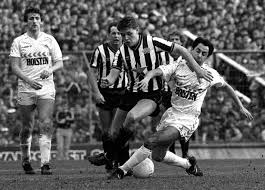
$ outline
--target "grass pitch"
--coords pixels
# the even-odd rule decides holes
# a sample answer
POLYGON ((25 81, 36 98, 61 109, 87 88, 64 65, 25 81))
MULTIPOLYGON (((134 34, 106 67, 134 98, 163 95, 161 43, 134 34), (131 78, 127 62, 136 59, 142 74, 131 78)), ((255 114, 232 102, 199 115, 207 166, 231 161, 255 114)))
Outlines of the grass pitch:
POLYGON ((37 174, 33 175, 25 175, 21 167, 21 162, 0 162, 0 189, 20 190, 25 189, 33 190, 38 189, 38 190, 45 189, 51 190, 58 189, 76 189, 78 190, 87 189, 91 190, 96 189, 102 190, 107 189, 112 189, 116 190, 121 189, 134 189, 138 190, 151 189, 166 190, 171 189, 190 190, 194 189, 199 190, 238 190, 245 189, 254 190, 265 189, 265 159, 261 159, 257 160, 199 160, 198 163, 204 173, 204 177, 199 177, 189 176, 184 169, 155 162, 155 173, 152 177, 145 179, 139 179, 132 177, 126 177, 121 180, 107 180, 104 166, 100 167, 93 166, 89 162, 84 160, 80 161, 52 161, 53 175, 49 176, 43 176, 40 174, 39 163, 33 162, 33 167, 37 170, 37 174))

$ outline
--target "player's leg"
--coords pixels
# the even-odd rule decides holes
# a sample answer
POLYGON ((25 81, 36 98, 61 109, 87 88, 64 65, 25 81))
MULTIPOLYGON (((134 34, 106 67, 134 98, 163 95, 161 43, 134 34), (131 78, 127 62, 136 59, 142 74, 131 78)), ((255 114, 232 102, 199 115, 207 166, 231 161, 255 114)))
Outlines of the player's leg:
POLYGON ((18 103, 19 113, 21 117, 22 122, 22 126, 20 132, 20 144, 22 155, 22 166, 26 174, 35 174, 35 172, 30 163, 30 153, 32 137, 32 132, 34 127, 35 109, 36 107, 34 99, 35 99, 35 95, 30 93, 23 93, 19 92, 18 95, 18 103))
MULTIPOLYGON (((146 140, 145 139, 144 145, 137 150, 130 158, 127 162, 114 172, 110 178, 114 178, 116 177, 121 178, 130 170, 151 155, 151 150, 152 152, 152 159, 153 159, 160 162, 164 160, 165 157, 169 146, 174 140, 178 138, 179 134, 179 133, 176 129, 171 127, 168 127, 156 132, 152 135, 146 140)), ((185 161, 188 163, 187 159, 185 161)))
POLYGON ((153 135, 149 138, 147 142, 145 142, 145 146, 148 148, 149 146, 152 150, 152 157, 155 161, 162 162, 167 164, 181 167, 187 169, 191 166, 188 160, 176 155, 170 151, 168 151, 168 147, 176 140, 180 138, 180 134, 178 129, 174 127, 170 126, 168 126, 158 131, 153 135))
POLYGON ((102 138, 103 140, 103 144, 104 154, 102 154, 94 156, 89 156, 88 159, 90 162, 90 163, 98 166, 111 164, 115 158, 114 142, 113 141, 112 136, 116 134, 119 129, 121 128, 122 124, 124 121, 128 112, 118 108, 115 113, 115 115, 111 124, 111 128, 110 131, 111 135, 106 135, 102 138))
POLYGON ((150 99, 143 99, 139 101, 138 102, 128 113, 126 117, 122 127, 119 130, 116 136, 114 136, 115 146, 116 152, 118 152, 125 146, 129 139, 133 136, 134 132, 134 129, 132 128, 131 127, 133 123, 139 121, 147 116, 151 115, 156 109, 157 105, 157 103, 150 99))
POLYGON ((20 132, 20 145, 22 156, 22 165, 24 170, 26 174, 36 174, 30 164, 30 153, 32 137, 32 132, 34 127, 35 107, 37 106, 33 105, 20 105, 19 107, 19 111, 21 115, 22 122, 22 126, 20 132))
MULTIPOLYGON (((109 109, 109 110, 103 107, 98 107, 100 120, 101 122, 101 127, 102 135, 101 137, 103 148, 104 153, 106 154, 109 150, 110 149, 109 146, 111 146, 112 140, 110 134, 110 126, 113 119, 113 110, 109 109)), ((113 167, 112 162, 111 164, 110 162, 105 165, 105 168, 107 172, 111 170, 113 167)), ((103 104, 102 106, 104 106, 103 104)))
POLYGON ((113 119, 113 110, 108 110, 98 107, 100 121, 101 121, 102 130, 102 134, 108 134, 109 132, 110 126, 113 119))
POLYGON ((44 175, 48 175, 52 174, 50 167, 50 163, 51 143, 52 137, 54 129, 53 126, 53 119, 52 121, 53 116, 54 104, 54 100, 52 99, 39 99, 37 103, 37 107, 39 115, 39 125, 40 133, 39 142, 41 157, 41 173, 44 175))
POLYGON ((63 160, 64 156, 63 157, 63 152, 64 140, 63 129, 59 128, 58 127, 56 131, 56 135, 57 151, 57 159, 59 160, 63 160))
POLYGON ((180 138, 179 140, 181 145, 182 157, 184 158, 188 157, 188 154, 189 144, 190 138, 187 142, 185 139, 186 138, 180 138))

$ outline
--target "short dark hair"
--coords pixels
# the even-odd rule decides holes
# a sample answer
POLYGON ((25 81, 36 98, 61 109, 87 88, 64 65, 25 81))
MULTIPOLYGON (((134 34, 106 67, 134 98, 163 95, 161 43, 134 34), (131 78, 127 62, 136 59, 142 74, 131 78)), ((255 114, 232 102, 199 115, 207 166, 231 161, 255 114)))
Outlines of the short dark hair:
POLYGON ((40 10, 40 9, 34 7, 30 7, 26 9, 24 13, 24 22, 27 22, 28 18, 28 14, 33 13, 39 14, 42 21, 42 14, 40 10))
POLYGON ((117 27, 118 23, 116 22, 111 22, 108 27, 108 33, 112 32, 111 31, 112 26, 113 27, 117 27))
POLYGON ((208 39, 200 37, 198 37, 193 41, 192 46, 193 50, 197 45, 201 43, 206 46, 208 46, 209 50, 207 58, 208 57, 211 55, 212 55, 213 51, 214 51, 214 47, 213 45, 208 39))
POLYGON ((137 21, 134 17, 130 16, 127 16, 125 17, 119 21, 118 26, 117 25, 118 30, 122 30, 128 28, 136 29, 139 28, 139 25, 137 21))

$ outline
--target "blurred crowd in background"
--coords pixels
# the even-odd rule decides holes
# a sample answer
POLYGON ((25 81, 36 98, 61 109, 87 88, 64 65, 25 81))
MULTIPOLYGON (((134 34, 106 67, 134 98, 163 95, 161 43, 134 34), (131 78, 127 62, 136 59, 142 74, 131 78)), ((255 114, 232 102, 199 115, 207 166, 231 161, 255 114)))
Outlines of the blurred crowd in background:
MULTIPOLYGON (((26 6, 32 6, 39 7, 43 14, 43 31, 53 35, 57 40, 63 52, 74 52, 64 56, 69 56, 65 63, 65 68, 55 74, 55 79, 57 90, 55 114, 63 105, 67 104, 70 110, 75 113, 75 118, 72 124, 73 132, 72 143, 86 143, 93 139, 100 140, 100 126, 96 106, 89 101, 91 96, 87 80, 85 58, 77 53, 83 50, 92 50, 106 40, 107 32, 107 25, 114 20, 118 20, 126 15, 132 15, 139 19, 139 23, 143 33, 166 38, 170 31, 177 30, 187 30, 196 35, 209 38, 218 50, 265 50, 265 4, 263 0, 66 0, 62 1, 56 0, 36 0, 32 1, 8 0, 1 0, 0 5, 0 51, 8 52, 14 38, 25 32, 25 24, 23 20, 23 13, 26 6)), ((254 142, 265 141, 265 88, 259 83, 218 59, 213 65, 233 87, 249 97, 251 101, 243 101, 253 114, 255 119, 251 122, 246 121, 243 116, 239 115, 232 101, 224 91, 213 89, 209 91, 202 109, 201 122, 198 133, 194 138, 198 142, 242 142, 247 141, 254 142)), ((11 72, 7 54, 0 54, 0 141, 0 145, 19 144, 18 134, 21 124, 16 109, 16 78, 11 72)), ((260 73, 261 78, 265 69, 265 53, 231 53, 226 55, 253 72, 260 73)), ((138 131, 134 140, 140 142, 145 134, 151 132, 150 119, 149 117, 135 124, 138 131)))

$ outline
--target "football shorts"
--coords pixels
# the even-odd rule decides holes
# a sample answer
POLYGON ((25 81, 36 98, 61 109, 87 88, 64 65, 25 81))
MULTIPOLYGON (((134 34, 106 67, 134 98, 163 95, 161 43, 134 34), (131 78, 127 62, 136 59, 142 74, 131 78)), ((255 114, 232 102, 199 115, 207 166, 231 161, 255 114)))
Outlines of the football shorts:
POLYGON ((183 114, 174 111, 172 107, 171 107, 164 113, 159 124, 156 129, 157 129, 157 131, 161 130, 169 126, 175 127, 179 132, 182 138, 183 136, 187 142, 194 132, 198 127, 199 123, 199 119, 198 116, 183 114))

